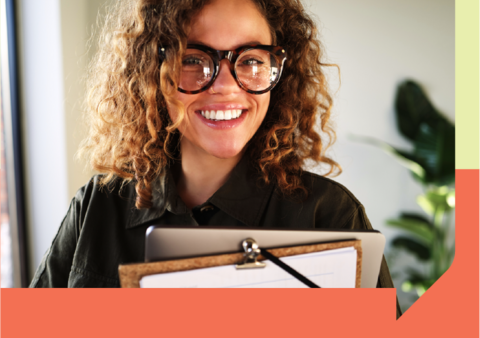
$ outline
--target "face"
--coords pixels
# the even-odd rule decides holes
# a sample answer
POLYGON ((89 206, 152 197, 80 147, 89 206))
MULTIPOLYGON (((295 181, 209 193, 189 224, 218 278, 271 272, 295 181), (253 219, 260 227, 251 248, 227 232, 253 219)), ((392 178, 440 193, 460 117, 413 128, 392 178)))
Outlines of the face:
MULTIPOLYGON (((182 151, 187 147, 201 153, 224 159, 240 156, 246 145, 258 129, 266 114, 270 99, 270 92, 258 95, 248 93, 239 87, 229 69, 229 61, 225 59, 220 62, 220 70, 214 83, 208 90, 194 95, 177 92, 176 98, 184 104, 185 112, 185 117, 179 129, 183 136, 181 140, 182 151), (228 120, 211 119, 212 111, 217 115, 221 111, 224 115, 231 114, 232 119, 228 120), (205 116, 207 111, 211 118, 205 116)), ((252 2, 243 0, 233 0, 227 1, 217 0, 205 6, 199 14, 194 18, 188 39, 188 43, 201 44, 217 50, 233 50, 241 46, 253 44, 271 45, 270 27, 252 2)), ((178 113, 169 107, 169 114, 172 121, 176 121, 178 113)))

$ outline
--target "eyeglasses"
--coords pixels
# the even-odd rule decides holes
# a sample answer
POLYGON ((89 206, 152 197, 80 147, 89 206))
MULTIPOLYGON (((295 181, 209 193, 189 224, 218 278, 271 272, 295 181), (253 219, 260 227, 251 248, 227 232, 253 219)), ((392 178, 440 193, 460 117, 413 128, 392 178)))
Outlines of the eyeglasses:
MULTIPOLYGON (((215 50, 207 46, 194 44, 188 44, 186 51, 182 59, 182 68, 178 87, 178 91, 188 94, 196 94, 204 91, 210 88, 218 75, 220 67, 220 60, 227 59, 230 63, 230 71, 240 88, 252 94, 262 94, 272 90, 279 81, 282 71, 283 65, 286 59, 286 50, 280 46, 256 45, 242 46, 235 50, 227 51, 215 50)), ((160 47, 159 49, 161 60, 166 58, 165 47, 160 47)))

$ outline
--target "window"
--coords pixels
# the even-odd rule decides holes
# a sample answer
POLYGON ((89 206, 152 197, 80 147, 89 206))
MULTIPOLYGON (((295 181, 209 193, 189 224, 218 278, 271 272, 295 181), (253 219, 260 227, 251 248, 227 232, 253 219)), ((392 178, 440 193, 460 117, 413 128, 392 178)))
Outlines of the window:
POLYGON ((0 10, 1 74, 1 173, 0 177, 1 181, 1 265, 2 274, 1 287, 24 287, 28 285, 26 252, 24 212, 23 175, 21 143, 17 71, 15 20, 15 9, 13 0, 0 0, 0 10))

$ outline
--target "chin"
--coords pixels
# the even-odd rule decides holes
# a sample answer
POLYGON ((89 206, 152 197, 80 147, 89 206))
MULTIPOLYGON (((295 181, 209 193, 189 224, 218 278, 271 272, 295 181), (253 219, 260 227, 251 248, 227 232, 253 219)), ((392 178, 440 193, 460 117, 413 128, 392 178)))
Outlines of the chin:
POLYGON ((223 145, 212 147, 207 150, 208 153, 213 156, 222 159, 228 159, 233 158, 241 154, 244 147, 237 147, 232 145, 230 146, 227 144, 221 144, 223 145))

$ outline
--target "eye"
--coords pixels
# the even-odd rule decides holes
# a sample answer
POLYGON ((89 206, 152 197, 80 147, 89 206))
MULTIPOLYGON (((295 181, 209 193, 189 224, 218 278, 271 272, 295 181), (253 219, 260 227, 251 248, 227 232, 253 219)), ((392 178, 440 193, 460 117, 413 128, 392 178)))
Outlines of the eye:
POLYGON ((200 65, 204 63, 204 61, 200 58, 192 56, 190 56, 185 58, 184 58, 182 62, 185 65, 200 65))
POLYGON ((243 59, 242 64, 250 66, 257 65, 261 65, 265 63, 261 61, 253 58, 249 58, 251 59, 244 60, 243 59))

